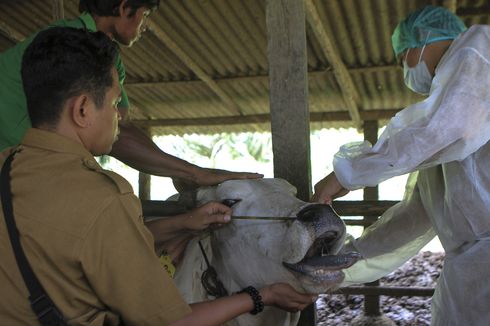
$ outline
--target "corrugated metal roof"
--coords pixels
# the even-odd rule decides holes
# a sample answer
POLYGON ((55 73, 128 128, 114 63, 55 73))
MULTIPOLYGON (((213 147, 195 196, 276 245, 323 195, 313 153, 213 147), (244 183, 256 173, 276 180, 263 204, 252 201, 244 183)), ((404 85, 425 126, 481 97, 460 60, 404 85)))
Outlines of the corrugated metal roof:
MULTIPOLYGON (((121 49, 127 72, 127 90, 133 105, 132 118, 137 121, 153 120, 160 127, 151 127, 154 134, 268 130, 269 92, 265 0, 164 0, 157 11, 150 17, 153 29, 146 32, 141 40, 129 48, 121 49), (210 79, 203 81, 202 75, 210 79), (161 35, 168 37, 166 42, 161 35)), ((397 23, 411 11, 428 4, 454 6, 467 25, 488 24, 490 17, 490 8, 487 1, 453 0, 428 1, 414 0, 313 0, 314 5, 326 32, 348 72, 360 99, 358 105, 362 116, 371 112, 400 109, 422 98, 407 90, 403 83, 402 71, 396 64, 391 47, 391 34, 397 23)), ((348 111, 338 83, 311 25, 307 24, 307 49, 309 80, 309 104, 312 115, 312 128, 354 126, 348 119, 348 111)), ((36 0, 0 0, 0 52, 12 46, 14 42, 49 24, 53 19, 52 2, 36 0)), ((65 17, 74 19, 78 14, 78 0, 64 0, 65 17)))

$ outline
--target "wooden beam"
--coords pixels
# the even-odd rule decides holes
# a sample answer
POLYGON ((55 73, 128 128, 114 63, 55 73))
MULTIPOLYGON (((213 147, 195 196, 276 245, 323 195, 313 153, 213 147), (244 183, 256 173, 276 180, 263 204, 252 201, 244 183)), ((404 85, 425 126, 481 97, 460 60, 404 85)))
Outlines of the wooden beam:
MULTIPOLYGON (((138 196, 140 200, 151 200, 151 176, 152 175, 141 172, 139 172, 138 179, 138 196)), ((151 140, 152 136, 151 128, 147 127, 148 128, 141 128, 142 132, 143 131, 151 140)))
POLYGON ((416 296, 429 297, 433 296, 434 292, 434 288, 416 287, 411 286, 409 287, 388 287, 384 286, 380 287, 376 286, 349 286, 351 287, 346 287, 336 290, 331 294, 354 295, 358 295, 362 294, 368 296, 378 296, 383 295, 393 297, 400 297, 405 296, 412 297, 416 296))
POLYGON ((197 77, 203 81, 232 111, 234 113, 240 115, 244 115, 236 102, 222 90, 222 89, 197 63, 179 47, 171 37, 159 26, 150 19, 147 24, 149 30, 162 42, 190 69, 195 73, 197 77))
POLYGON ((341 216, 374 216, 378 217, 383 214, 386 210, 395 205, 399 203, 399 201, 378 201, 380 200, 372 201, 351 201, 335 200, 332 204, 335 211, 341 216))
MULTIPOLYGON (((365 295, 364 308, 364 312, 365 316, 380 316, 382 313, 380 307, 380 297, 376 295, 365 295)), ((369 141, 373 145, 377 142, 378 138, 378 121, 366 121, 364 124, 364 140, 369 141)), ((364 188, 363 193, 363 199, 366 201, 376 201, 379 197, 378 186, 373 187, 368 187, 364 188)), ((378 216, 364 215, 364 221, 369 224, 374 223, 378 218, 378 216)), ((368 286, 380 286, 379 280, 375 280, 377 281, 365 284, 368 286)))
POLYGON ((456 13, 457 9, 457 0, 444 0, 443 2, 443 6, 449 10, 454 13, 456 13))
POLYGON ((490 14, 490 4, 487 3, 481 7, 469 7, 465 8, 461 7, 457 9, 456 13, 461 19, 480 17, 485 16, 489 16, 490 14))
MULTIPOLYGON (((201 118, 163 119, 145 120, 132 120, 132 122, 142 127, 153 127, 198 126, 229 125, 251 124, 270 123, 271 119, 270 114, 258 114, 254 115, 234 116, 220 116, 201 118)), ((351 121, 348 111, 336 111, 334 112, 311 112, 309 121, 312 122, 335 121, 351 121)), ((402 109, 391 109, 383 110, 378 110, 360 111, 360 117, 362 121, 384 120, 391 118, 402 109)))
POLYGON ((344 100, 350 115, 357 129, 361 129, 362 125, 359 113, 359 106, 360 98, 358 93, 345 65, 342 61, 333 44, 326 32, 323 23, 313 2, 313 0, 304 0, 307 20, 311 27, 327 59, 333 68, 333 72, 341 90, 344 100))
POLYGON ((58 20, 64 19, 64 7, 63 0, 52 0, 52 2, 53 20, 57 21, 58 20))
POLYGON ((20 33, 13 28, 7 25, 5 22, 1 21, 0 22, 0 33, 4 35, 11 40, 16 43, 17 43, 25 39, 25 36, 20 33))
MULTIPOLYGON (((165 81, 143 82, 124 83, 126 88, 138 88, 155 87, 153 88, 171 87, 183 85, 198 85, 204 82, 200 80, 183 80, 181 81, 165 81)), ((268 82, 269 75, 258 75, 254 76, 231 77, 214 79, 214 80, 218 85, 245 82, 255 82, 259 83, 268 82)), ((391 72, 400 70, 399 65, 382 65, 384 66, 361 67, 348 69, 349 74, 352 75, 367 73, 386 72, 391 72)), ((332 74, 334 73, 330 70, 312 71, 308 72, 308 78, 310 79, 332 74)))
POLYGON ((268 38, 268 47, 270 103, 272 143, 274 162, 274 176, 287 180, 297 188, 297 197, 303 200, 309 200, 311 193, 310 135, 309 122, 307 61, 305 14, 303 0, 268 0, 266 6, 266 22, 268 38))

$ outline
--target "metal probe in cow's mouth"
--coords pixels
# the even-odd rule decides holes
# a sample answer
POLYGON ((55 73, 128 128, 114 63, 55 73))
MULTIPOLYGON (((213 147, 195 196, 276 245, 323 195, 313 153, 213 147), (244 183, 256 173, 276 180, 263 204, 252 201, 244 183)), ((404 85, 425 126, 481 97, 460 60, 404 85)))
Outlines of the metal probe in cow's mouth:
MULTIPOLYGON (((253 216, 233 216, 232 214, 231 218, 233 219, 240 220, 273 220, 280 221, 296 219, 298 217, 273 217, 253 216)), ((224 199, 221 203, 229 207, 231 207, 237 203, 241 201, 241 199, 224 199)))

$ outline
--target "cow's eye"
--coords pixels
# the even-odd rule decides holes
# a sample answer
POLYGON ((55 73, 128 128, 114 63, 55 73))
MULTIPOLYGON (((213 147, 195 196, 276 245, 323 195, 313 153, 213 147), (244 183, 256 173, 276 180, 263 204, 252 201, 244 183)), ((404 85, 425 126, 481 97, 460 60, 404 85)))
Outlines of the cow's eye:
POLYGON ((243 199, 223 199, 221 203, 226 206, 231 207, 242 200, 243 199))

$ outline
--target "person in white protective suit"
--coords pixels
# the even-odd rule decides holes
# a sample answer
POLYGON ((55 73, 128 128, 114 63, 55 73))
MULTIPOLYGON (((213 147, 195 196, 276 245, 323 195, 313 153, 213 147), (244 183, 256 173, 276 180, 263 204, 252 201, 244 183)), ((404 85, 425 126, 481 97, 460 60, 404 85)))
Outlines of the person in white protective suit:
POLYGON ((345 285, 373 281, 391 272, 415 254, 437 234, 446 252, 444 265, 432 301, 432 325, 490 325, 490 189, 490 26, 476 25, 467 29, 459 18, 446 9, 429 6, 412 13, 396 27, 392 37, 394 52, 403 65, 405 83, 410 89, 429 96, 424 100, 406 108, 393 117, 374 146, 366 142, 346 144, 340 148, 333 161, 334 171, 315 185, 315 193, 312 200, 327 203, 353 190, 375 185, 394 176, 411 173, 403 200, 384 214, 379 221, 367 229, 360 238, 352 241, 349 246, 362 254, 365 259, 346 270, 345 285))

